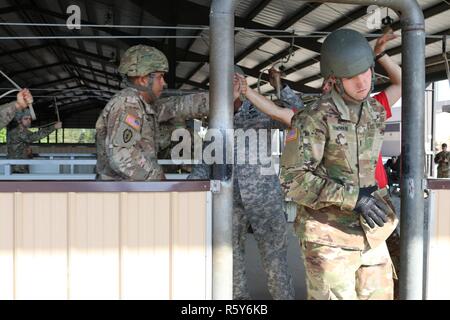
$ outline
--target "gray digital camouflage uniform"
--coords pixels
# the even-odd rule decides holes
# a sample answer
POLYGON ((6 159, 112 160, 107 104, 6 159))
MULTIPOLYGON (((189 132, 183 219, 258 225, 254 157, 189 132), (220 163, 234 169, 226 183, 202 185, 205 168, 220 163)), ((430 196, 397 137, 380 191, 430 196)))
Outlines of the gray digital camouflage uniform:
MULTIPOLYGON (((262 258, 263 266, 268 278, 268 287, 273 299, 294 299, 294 288, 291 276, 288 270, 287 261, 287 224, 284 212, 284 197, 281 190, 279 179, 274 170, 269 174, 262 174, 261 168, 265 167, 260 164, 237 164, 237 144, 235 140, 234 150, 235 160, 233 178, 233 299, 250 299, 245 268, 245 238, 250 225, 252 229, 262 258)), ((285 129, 280 123, 272 120, 253 106, 247 99, 234 116, 234 128, 246 130, 251 129, 267 129, 267 150, 270 155, 271 145, 271 129, 285 129)), ((303 108, 302 102, 288 86, 282 90, 282 100, 291 107, 297 109, 303 108)), ((211 178, 210 166, 203 164, 195 166, 189 179, 207 179, 211 178)), ((248 142, 245 149, 245 158, 250 159, 248 142)))

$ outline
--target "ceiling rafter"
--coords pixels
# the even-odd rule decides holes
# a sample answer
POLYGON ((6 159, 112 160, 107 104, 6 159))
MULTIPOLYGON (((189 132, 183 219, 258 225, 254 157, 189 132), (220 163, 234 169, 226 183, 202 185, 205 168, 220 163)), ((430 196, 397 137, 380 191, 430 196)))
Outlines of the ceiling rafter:
MULTIPOLYGON (((443 1, 427 9, 423 10, 424 18, 430 18, 438 14, 450 9, 450 5, 443 1)), ((284 71, 285 76, 286 76, 294 72, 310 66, 320 61, 320 54, 308 60, 303 62, 302 62, 284 71)), ((339 21, 325 28, 327 32, 340 28, 345 26, 344 19, 340 19, 343 21, 339 22, 339 21)), ((401 45, 394 50, 392 49, 388 51, 388 54, 391 55, 397 54, 401 52, 401 45)), ((394 31, 401 29, 401 23, 398 21, 391 26, 394 31)), ((436 41, 436 39, 427 39, 427 44, 432 43, 436 41)), ((380 30, 375 30, 373 33, 377 34, 383 32, 380 30)), ((448 34, 448 29, 443 32, 448 34)), ((306 81, 301 83, 307 83, 306 81)), ((356 13, 357 9, 354 13, 356 13)))
MULTIPOLYGON (((254 19, 260 12, 264 10, 267 5, 272 1, 270 0, 260 0, 249 12, 244 18, 246 21, 250 21, 254 19)), ((204 66, 206 62, 205 63, 201 63, 190 72, 189 73, 185 78, 186 79, 190 79, 204 66)), ((196 39, 193 39, 189 45, 187 50, 190 50, 196 39)), ((197 33, 199 35, 203 32, 201 31, 197 33)), ((236 31, 235 34, 237 33, 236 31)))

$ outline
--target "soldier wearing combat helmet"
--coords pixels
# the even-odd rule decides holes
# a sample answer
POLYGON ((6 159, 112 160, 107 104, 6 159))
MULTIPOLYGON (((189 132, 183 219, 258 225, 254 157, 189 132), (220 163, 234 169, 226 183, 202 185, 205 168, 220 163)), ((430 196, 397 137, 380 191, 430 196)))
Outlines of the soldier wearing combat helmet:
MULTIPOLYGON (((32 121, 29 109, 24 109, 24 110, 16 112, 15 117, 15 123, 11 123, 8 127, 7 136, 7 159, 33 159, 33 153, 31 148, 31 144, 44 138, 51 134, 56 129, 60 129, 63 123, 59 122, 44 128, 43 128, 36 132, 33 132, 29 130, 32 121)), ((29 169, 27 165, 14 165, 12 168, 12 173, 29 173, 29 169)))
MULTIPOLYGON (((331 90, 301 112, 283 111, 273 107, 269 102, 261 109, 291 126, 291 130, 286 139, 286 147, 282 157, 282 186, 287 192, 287 196, 297 203, 298 207, 295 225, 303 253, 309 299, 392 299, 394 273, 390 256, 385 241, 393 231, 398 223, 387 193, 386 188, 379 188, 375 179, 375 171, 383 138, 386 118, 390 116, 390 107, 401 97, 401 70, 384 52, 385 44, 396 36, 388 33, 379 38, 373 51, 364 37, 358 32, 346 28, 332 32, 325 40, 321 49, 321 72, 325 82, 331 84, 331 90), (379 62, 386 71, 392 83, 387 89, 374 97, 370 97, 374 83, 374 63, 379 62)), ((252 102, 259 98, 251 90, 247 90, 247 96, 252 102)))
POLYGON ((104 180, 133 180, 137 181, 165 179, 162 168, 157 162, 157 154, 160 147, 159 143, 162 139, 160 125, 195 117, 200 117, 207 113, 209 102, 207 93, 203 93, 159 99, 166 85, 164 77, 169 68, 167 58, 162 52, 155 48, 143 45, 137 45, 128 49, 122 57, 118 70, 123 77, 126 88, 117 93, 108 103, 100 115, 96 123, 97 163, 97 170, 98 178, 104 180))

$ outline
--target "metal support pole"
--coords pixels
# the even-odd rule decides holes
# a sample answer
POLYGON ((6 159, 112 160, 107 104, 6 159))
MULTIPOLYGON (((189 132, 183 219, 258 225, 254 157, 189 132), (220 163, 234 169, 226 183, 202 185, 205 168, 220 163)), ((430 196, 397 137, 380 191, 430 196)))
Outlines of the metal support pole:
POLYGON ((424 207, 424 174, 425 170, 424 163, 425 145, 424 141, 425 85, 425 34, 424 19, 422 11, 416 0, 340 0, 328 1, 314 0, 314 2, 328 2, 364 5, 376 5, 382 7, 388 7, 396 11, 400 15, 402 30, 402 146, 401 209, 401 246, 400 295, 402 299, 422 299, 423 269, 424 207))
POLYGON ((423 15, 419 5, 414 1, 408 1, 411 7, 404 8, 403 16, 407 14, 406 9, 417 12, 416 22, 402 17, 402 93, 402 165, 401 186, 402 190, 401 199, 401 221, 400 225, 401 237, 400 295, 402 299, 414 300, 423 299, 423 278, 424 200, 424 174, 425 166, 424 162, 425 148, 424 134, 425 90, 425 35, 423 15))
MULTIPOLYGON (((174 89, 176 80, 176 70, 177 66, 176 59, 176 46, 177 38, 171 38, 167 40, 169 49, 168 53, 169 61, 169 70, 167 80, 168 88, 174 89)), ((170 0, 171 8, 171 23, 176 26, 178 24, 177 19, 177 11, 176 11, 178 4, 178 0, 170 0)), ((169 31, 169 35, 173 37, 177 35, 177 29, 173 29, 169 31)))
MULTIPOLYGON (((214 0, 211 5, 210 18, 210 92, 211 117, 210 127, 221 130, 223 134, 223 141, 225 141, 225 130, 233 128, 232 91, 234 56, 234 13, 238 0, 214 0)), ((232 180, 225 181, 225 175, 221 175, 220 191, 213 194, 213 284, 212 293, 213 299, 232 299, 233 266, 232 247, 232 222, 233 200, 233 188, 232 180)), ((215 171, 222 169, 224 166, 214 167, 215 171)))
MULTIPOLYGON (((364 5, 375 5, 392 8, 398 12, 401 18, 403 38, 402 61, 403 72, 402 81, 403 92, 402 125, 402 160, 403 164, 401 212, 401 255, 400 294, 403 299, 422 299, 423 271, 423 241, 424 201, 423 196, 424 184, 424 135, 425 45, 425 34, 423 13, 416 0, 341 0, 327 1, 315 0, 315 2, 328 2, 364 5)), ((223 1, 213 0, 210 13, 211 33, 210 65, 211 69, 211 89, 210 93, 211 111, 211 127, 223 130, 232 128, 231 92, 234 48, 233 44, 234 10, 238 0, 223 1)), ((231 242, 232 230, 231 226, 232 208, 232 183, 221 181, 221 191, 214 196, 213 215, 213 299, 228 299, 232 297, 232 253, 231 242)))
POLYGON ((433 177, 435 176, 434 172, 434 168, 435 148, 435 135, 436 125, 435 127, 436 119, 436 111, 435 107, 436 97, 436 87, 434 81, 432 84, 432 102, 431 111, 432 115, 431 120, 432 120, 431 129, 431 149, 432 153, 430 167, 430 176, 433 177))

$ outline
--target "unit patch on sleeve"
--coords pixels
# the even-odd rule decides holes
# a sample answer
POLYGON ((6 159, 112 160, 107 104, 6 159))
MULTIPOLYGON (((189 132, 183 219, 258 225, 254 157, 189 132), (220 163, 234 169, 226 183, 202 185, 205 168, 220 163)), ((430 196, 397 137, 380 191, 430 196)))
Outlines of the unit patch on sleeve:
POLYGON ((130 142, 133 136, 133 134, 132 130, 129 129, 125 129, 123 132, 123 139, 124 143, 126 143, 130 142))

